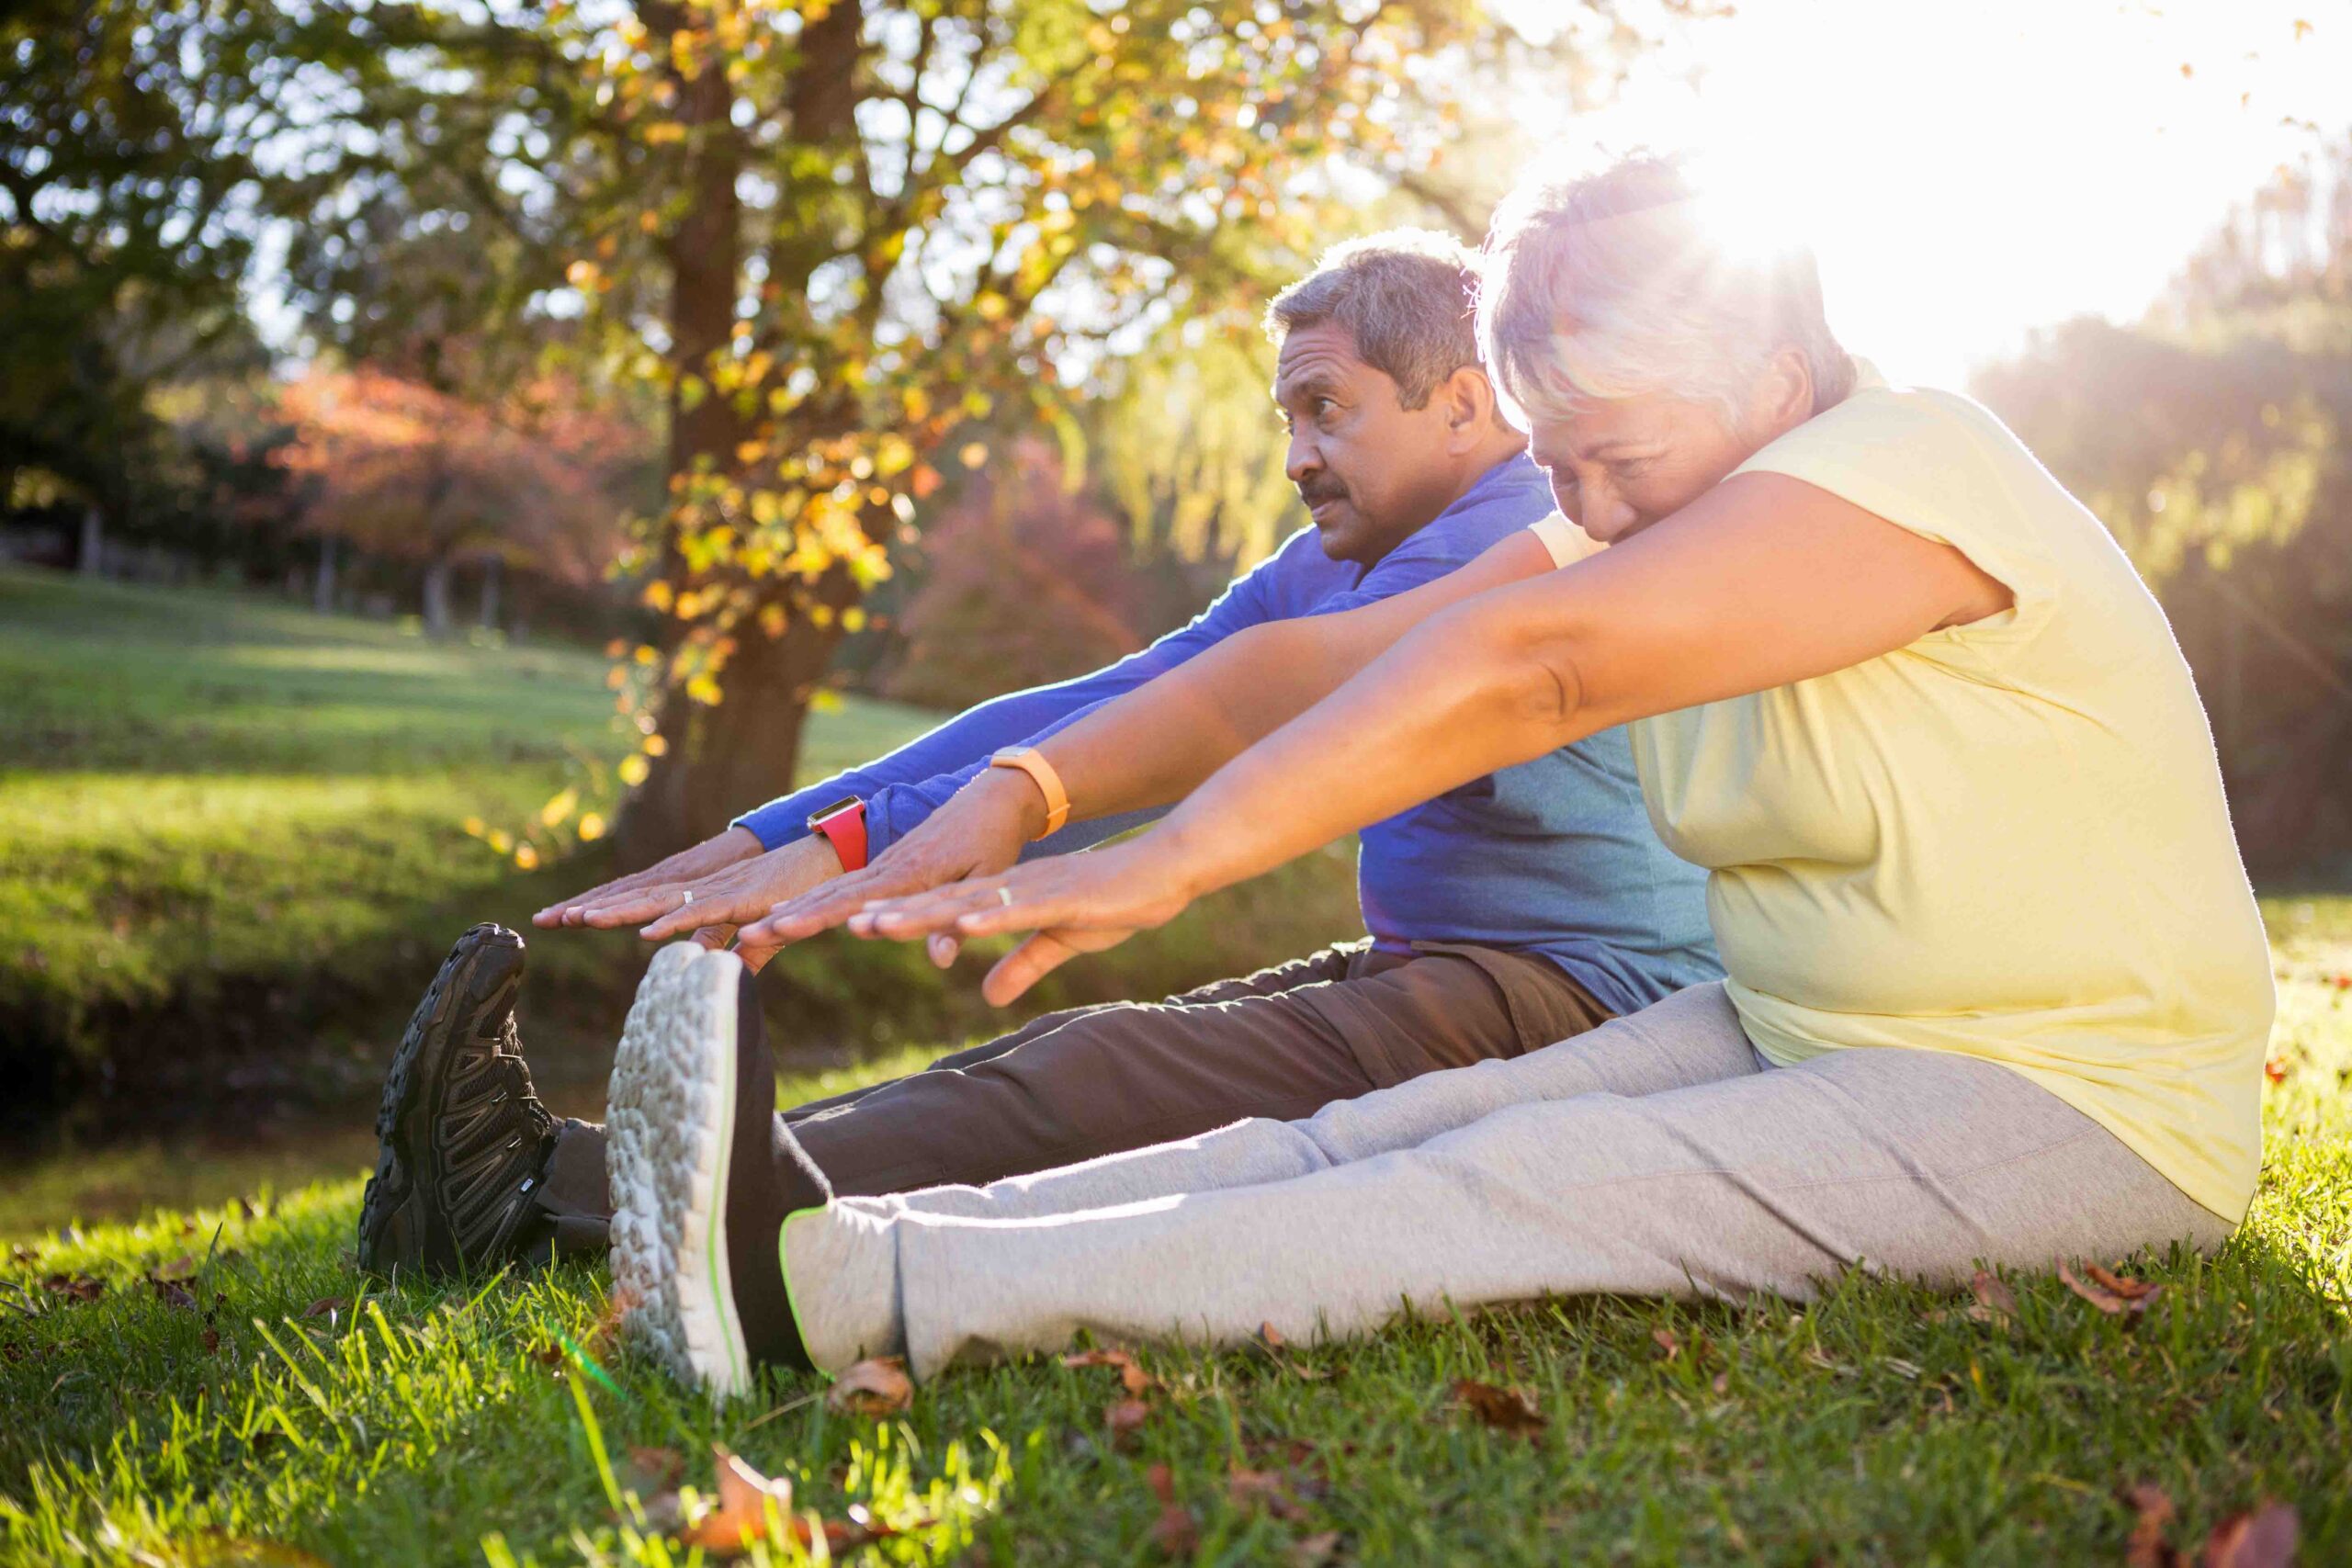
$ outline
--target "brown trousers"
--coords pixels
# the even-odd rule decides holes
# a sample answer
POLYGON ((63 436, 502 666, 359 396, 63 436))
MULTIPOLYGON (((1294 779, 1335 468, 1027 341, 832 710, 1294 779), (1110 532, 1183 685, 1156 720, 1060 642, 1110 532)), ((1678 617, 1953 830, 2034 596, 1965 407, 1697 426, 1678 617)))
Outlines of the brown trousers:
MULTIPOLYGON (((948 1184, 977 1185, 1206 1132, 1250 1117, 1286 1121, 1438 1070, 1520 1055, 1596 1028, 1612 1015, 1549 960, 1476 946, 1422 943, 1411 956, 1374 952, 1365 940, 1154 1003, 1119 1002, 1049 1013, 1002 1037, 940 1058, 929 1069, 785 1111, 785 1121, 841 1195, 876 1195, 948 1184)), ((609 1211, 602 1127, 571 1120, 561 1125, 540 1195, 560 1254, 604 1250, 609 1211)))

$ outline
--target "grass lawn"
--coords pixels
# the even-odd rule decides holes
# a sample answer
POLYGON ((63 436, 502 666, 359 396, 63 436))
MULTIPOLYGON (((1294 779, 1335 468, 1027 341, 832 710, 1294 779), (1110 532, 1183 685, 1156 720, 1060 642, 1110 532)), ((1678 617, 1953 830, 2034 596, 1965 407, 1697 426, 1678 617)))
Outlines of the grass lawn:
MULTIPOLYGON (((152 1114, 205 1121, 232 1107, 236 1133, 312 1111, 370 1101, 391 1039, 453 937, 478 919, 521 925, 533 908, 605 874, 596 852, 526 874, 462 828, 469 818, 510 829, 619 754, 601 657, 567 647, 436 644, 399 625, 324 616, 254 595, 97 583, 54 573, 0 570, 0 1066, 26 1093, 66 1062, 84 1097, 75 1117, 111 1141, 152 1114)), ((779 967, 768 999, 778 1037, 808 1058, 835 1058, 984 1029, 993 1022, 961 977, 941 977, 912 949, 829 940, 820 959, 779 967)), ((1340 858, 1227 900, 1039 998, 1039 1005, 1168 990, 1351 933, 1352 891, 1340 858)), ((610 1041, 648 951, 628 933, 536 939, 524 1016, 536 1066, 580 1109, 597 1100, 610 1041)), ((888 750, 934 721, 920 710, 854 698, 808 722, 801 783, 888 750)), ((0 1178, 0 1235, 44 1218, 119 1211, 119 1204, 70 1205, 55 1173, 0 1178)), ((129 1190, 175 1163, 175 1150, 105 1153, 80 1191, 129 1190)))
MULTIPOLYGON (((2178 1510, 2163 1539, 2193 1552, 2220 1520, 2274 1500, 2298 1512, 2304 1564, 2352 1561, 2352 898, 2269 900, 2281 989, 2266 1180, 2248 1224, 2219 1257, 2115 1259, 2164 1289, 2138 1320, 2104 1315, 2051 1277, 2014 1277, 2015 1318, 1987 1323, 1909 1285, 1851 1278, 1804 1310, 1577 1301, 1407 1325, 1354 1344, 1210 1357, 1144 1351, 1148 1415, 1121 1440, 1105 1418, 1123 1395, 1114 1372, 1043 1361, 945 1375, 889 1417, 829 1412, 811 1382, 774 1380, 757 1397, 708 1409, 600 1337, 602 1271, 370 1292, 346 1269, 358 1182, 329 1181, 259 1201, 47 1237, 11 1258, 0 1313, 0 1558, 24 1562, 403 1563, 687 1563, 693 1555, 662 1529, 663 1470, 709 1489, 714 1442, 794 1483, 797 1506, 842 1523, 854 1506, 906 1533, 870 1549, 870 1561, 1009 1564, 1149 1562, 2120 1562, 2139 1515, 2119 1494, 2153 1485, 2178 1510), (1463 1378, 1525 1390, 1546 1424, 1532 1438, 1481 1425, 1451 1399, 1463 1378)), ((783 1526, 754 1561, 808 1561, 783 1526)), ((782 1086, 794 1099, 840 1087, 839 1075, 782 1086)))

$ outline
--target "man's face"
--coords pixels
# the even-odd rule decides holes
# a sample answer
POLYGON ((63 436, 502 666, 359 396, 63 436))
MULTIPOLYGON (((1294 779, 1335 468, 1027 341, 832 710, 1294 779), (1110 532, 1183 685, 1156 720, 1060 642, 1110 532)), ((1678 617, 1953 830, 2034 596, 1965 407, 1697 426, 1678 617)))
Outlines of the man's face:
POLYGON ((1419 410, 1403 409, 1394 379, 1358 358, 1352 336, 1344 327, 1326 321, 1291 331, 1281 344, 1273 396, 1290 435, 1285 471, 1307 505, 1327 558, 1371 565, 1430 521, 1454 498, 1455 480, 1446 456, 1447 427, 1442 394, 1419 410))

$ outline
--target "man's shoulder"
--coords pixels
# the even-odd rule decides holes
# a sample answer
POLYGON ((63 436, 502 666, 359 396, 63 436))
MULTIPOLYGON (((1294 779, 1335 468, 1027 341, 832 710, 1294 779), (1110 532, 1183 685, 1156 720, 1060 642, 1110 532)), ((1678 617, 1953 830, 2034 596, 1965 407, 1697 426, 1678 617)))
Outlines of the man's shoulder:
POLYGON ((1390 569, 1409 567, 1418 571, 1453 569, 1465 564, 1502 540, 1548 516, 1555 508, 1543 471, 1522 455, 1497 467, 1454 503, 1405 540, 1372 570, 1374 575, 1390 569))

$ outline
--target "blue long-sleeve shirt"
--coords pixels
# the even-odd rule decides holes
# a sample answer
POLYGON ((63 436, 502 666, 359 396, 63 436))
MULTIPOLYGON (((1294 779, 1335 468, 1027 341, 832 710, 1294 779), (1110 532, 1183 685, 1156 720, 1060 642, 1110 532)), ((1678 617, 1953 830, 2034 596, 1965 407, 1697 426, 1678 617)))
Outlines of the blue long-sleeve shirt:
MULTIPOLYGON (((1627 1013, 1685 986, 1722 977, 1703 908, 1704 873, 1667 852, 1646 818, 1625 732, 1617 728, 1476 781, 1362 830, 1358 891, 1368 931, 1381 947, 1403 951, 1421 942, 1474 943, 1539 954, 1556 962, 1608 1008, 1627 1013)), ((877 857, 982 770, 995 749, 1035 741, 1243 629, 1267 622, 1357 608, 1441 577, 1554 510, 1546 479, 1523 455, 1490 468, 1453 505, 1369 569, 1328 559, 1312 527, 1300 530, 1189 624, 1118 662, 1084 677, 992 698, 875 761, 766 805, 737 820, 770 849, 805 834, 808 814, 846 795, 865 800, 869 854, 877 857)), ((1159 814, 1140 812, 1073 823, 1029 852, 1062 852, 1088 847, 1159 814)))

